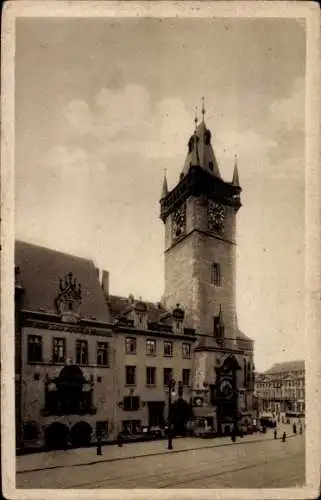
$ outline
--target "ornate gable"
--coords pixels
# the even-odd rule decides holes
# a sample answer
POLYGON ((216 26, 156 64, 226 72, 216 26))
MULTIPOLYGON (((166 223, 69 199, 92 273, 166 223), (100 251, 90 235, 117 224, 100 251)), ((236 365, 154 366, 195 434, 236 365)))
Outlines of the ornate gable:
POLYGON ((80 310, 82 295, 81 285, 77 281, 73 276, 72 272, 69 272, 64 279, 60 279, 59 284, 59 291, 58 295, 55 300, 56 305, 58 314, 60 314, 63 322, 78 322, 80 318, 80 310))

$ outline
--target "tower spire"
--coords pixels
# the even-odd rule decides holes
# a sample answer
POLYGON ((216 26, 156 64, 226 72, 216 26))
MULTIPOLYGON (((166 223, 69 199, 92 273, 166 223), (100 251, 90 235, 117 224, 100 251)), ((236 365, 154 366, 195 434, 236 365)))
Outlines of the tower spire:
POLYGON ((197 127, 198 122, 198 118, 197 113, 198 109, 196 105, 195 107, 194 114, 195 132, 197 127))
POLYGON ((163 182, 162 191, 161 199, 163 199, 167 196, 168 192, 168 188, 166 174, 166 167, 164 170, 164 178, 163 182))
POLYGON ((235 155, 234 158, 234 168, 232 181, 232 185, 236 187, 240 187, 239 177, 238 170, 237 155, 235 155))
POLYGON ((205 100, 203 96, 202 98, 202 121, 204 124, 205 111, 206 113, 205 108, 205 100))

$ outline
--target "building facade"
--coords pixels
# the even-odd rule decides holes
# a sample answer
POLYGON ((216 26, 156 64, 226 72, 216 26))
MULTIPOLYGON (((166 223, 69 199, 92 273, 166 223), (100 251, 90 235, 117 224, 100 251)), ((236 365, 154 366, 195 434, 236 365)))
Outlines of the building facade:
POLYGON ((125 298, 111 295, 106 295, 112 316, 115 320, 114 333, 115 366, 119 367, 117 371, 116 384, 116 410, 117 420, 121 431, 134 433, 139 431, 144 427, 158 426, 163 428, 168 418, 168 395, 170 382, 176 381, 173 387, 173 401, 177 399, 178 388, 181 384, 184 399, 190 403, 191 396, 193 357, 195 338, 195 331, 184 327, 184 311, 177 306, 170 313, 161 305, 134 299, 134 297, 125 298))
POLYGON ((91 261, 64 254, 23 242, 17 241, 15 258, 16 270, 16 430, 17 448, 64 447, 70 444, 77 446, 85 445, 94 440, 98 431, 105 436, 112 430, 115 404, 113 387, 111 383, 113 370, 111 353, 112 327, 111 318, 97 276, 97 271, 91 261))
POLYGON ((221 433, 228 431, 252 411, 252 398, 254 386, 253 341, 238 329, 236 307, 236 225, 237 213, 241 206, 241 191, 237 166, 235 163, 233 178, 231 182, 226 182, 221 177, 218 164, 211 142, 211 132, 205 125, 203 108, 203 118, 188 142, 188 150, 184 166, 177 185, 169 192, 165 177, 162 193, 160 215, 165 227, 165 290, 163 298, 164 306, 169 309, 179 302, 185 312, 187 325, 195 330, 197 335, 197 344, 194 357, 193 391, 198 414, 207 415, 215 429, 221 433))
POLYGON ((256 375, 255 384, 255 396, 257 397, 261 411, 271 411, 277 413, 290 411, 298 413, 305 413, 305 365, 303 360, 294 361, 274 364, 268 371, 256 375))

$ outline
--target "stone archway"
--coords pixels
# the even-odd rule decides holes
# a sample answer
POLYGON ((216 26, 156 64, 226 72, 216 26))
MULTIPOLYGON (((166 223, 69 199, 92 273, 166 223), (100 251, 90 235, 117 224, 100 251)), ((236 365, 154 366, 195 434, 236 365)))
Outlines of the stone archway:
POLYGON ((72 446, 77 447, 85 447, 89 445, 91 441, 92 432, 92 428, 88 423, 83 421, 79 421, 72 427, 71 432, 71 438, 72 446))
POLYGON ((69 429, 66 425, 59 422, 54 422, 47 427, 45 431, 45 445, 48 450, 66 449, 68 444, 69 429))

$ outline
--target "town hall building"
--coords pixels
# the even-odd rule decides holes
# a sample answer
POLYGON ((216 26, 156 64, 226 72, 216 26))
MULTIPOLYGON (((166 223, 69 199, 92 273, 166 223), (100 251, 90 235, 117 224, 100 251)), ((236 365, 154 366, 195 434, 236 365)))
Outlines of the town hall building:
POLYGON ((236 228, 237 214, 241 206, 241 189, 236 165, 231 183, 222 179, 211 141, 211 133, 205 124, 203 107, 203 117, 188 142, 187 156, 177 185, 169 191, 165 177, 160 202, 160 216, 165 228, 165 291, 159 303, 151 303, 140 298, 115 296, 109 289, 109 273, 96 268, 92 261, 17 240, 15 249, 16 421, 17 447, 83 446, 95 441, 98 434, 106 441, 115 439, 118 432, 139 433, 143 427, 164 426, 168 417, 168 397, 172 381, 177 382, 173 403, 184 400, 192 410, 189 416, 204 418, 217 434, 224 434, 251 418, 254 383, 253 341, 238 329, 236 299, 236 228))
POLYGON ((165 289, 163 299, 164 306, 169 309, 179 302, 185 311, 187 324, 196 330, 198 342, 194 352, 194 364, 193 381, 194 403, 198 408, 198 415, 205 415, 210 419, 215 430, 220 433, 229 431, 251 413, 254 384, 253 341, 240 331, 237 323, 236 300, 236 226, 237 214, 241 206, 241 191, 237 166, 235 163, 232 182, 227 182, 222 179, 216 157, 211 144, 211 131, 206 127, 204 118, 205 110, 203 105, 202 114, 204 119, 197 125, 196 119, 194 134, 189 138, 186 160, 177 185, 169 192, 165 177, 162 194, 161 205, 161 217, 165 226, 165 289))

